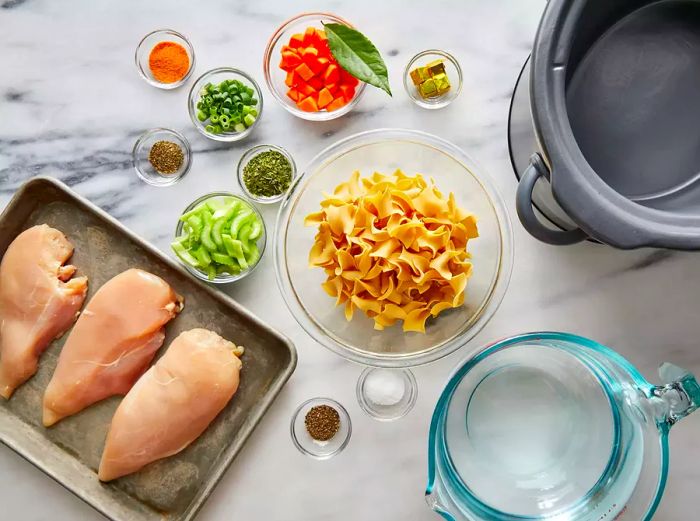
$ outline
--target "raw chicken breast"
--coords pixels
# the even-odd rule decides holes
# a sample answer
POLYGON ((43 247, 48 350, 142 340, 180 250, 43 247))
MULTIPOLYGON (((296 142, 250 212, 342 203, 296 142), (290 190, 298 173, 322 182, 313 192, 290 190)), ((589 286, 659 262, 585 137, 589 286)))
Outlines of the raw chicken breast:
POLYGON ((37 372, 39 358, 52 340, 62 335, 74 322, 83 303, 87 290, 87 277, 71 278, 77 268, 64 264, 73 254, 73 246, 60 231, 43 224, 33 227, 21 233, 9 246, 0 265, 0 394, 8 400, 15 390, 37 372))
POLYGON ((45 392, 43 407, 43 422, 47 427, 68 416, 75 414, 88 406, 113 395, 124 395, 144 372, 161 346, 165 336, 164 327, 182 308, 182 300, 164 280, 143 270, 130 269, 110 279, 92 297, 68 338, 60 355, 55 372, 45 392))
POLYGON ((237 356, 242 350, 212 331, 201 329, 194 329, 182 333, 173 341, 163 357, 140 378, 120 404, 113 418, 99 469, 99 480, 108 481, 135 472, 149 463, 178 453, 199 437, 234 395, 239 385, 239 374, 242 364, 237 356))

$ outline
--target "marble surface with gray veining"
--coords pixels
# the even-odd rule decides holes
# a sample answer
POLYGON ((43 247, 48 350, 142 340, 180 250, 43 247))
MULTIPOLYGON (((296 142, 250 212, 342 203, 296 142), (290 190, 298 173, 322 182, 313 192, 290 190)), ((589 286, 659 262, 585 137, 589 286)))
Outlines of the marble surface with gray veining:
MULTIPOLYGON (((446 0, 422 2, 416 0, 244 1, 98 1, 0 0, 0 205, 4 206, 20 183, 37 174, 57 177, 166 252, 178 214, 194 197, 216 189, 237 190, 234 167, 245 147, 263 141, 288 147, 301 165, 335 140, 360 131, 383 127, 419 128, 439 135, 463 147, 492 177, 514 213, 515 179, 509 162, 506 132, 509 100, 516 77, 528 53, 545 0, 446 0), (350 115, 330 123, 308 123, 292 117, 267 94, 263 120, 254 135, 244 143, 228 145, 211 142, 194 131, 185 109, 188 86, 171 92, 154 89, 139 78, 134 65, 133 52, 142 35, 156 28, 170 27, 189 35, 197 53, 196 75, 215 66, 229 65, 248 70, 262 83, 262 53, 268 37, 286 17, 310 9, 324 9, 346 17, 364 30, 384 53, 390 69, 394 98, 372 89, 350 115), (442 111, 427 111, 412 105, 402 89, 402 69, 414 53, 431 46, 446 49, 457 57, 465 72, 464 90, 457 102, 442 111), (194 147, 194 164, 188 176, 172 188, 154 188, 141 183, 131 168, 131 147, 141 131, 159 125, 184 131, 194 147)), ((560 330, 583 334, 617 349, 655 382, 657 365, 667 360, 700 373, 700 258, 697 254, 660 251, 621 252, 589 243, 558 249, 537 243, 514 221, 516 260, 509 290, 497 315, 467 348, 437 363, 414 370, 420 387, 417 405, 407 418, 386 425, 365 417, 356 402, 354 385, 361 369, 326 351, 303 332, 285 307, 274 282, 271 254, 251 277, 228 289, 232 296, 294 339, 299 353, 299 368, 202 511, 199 520, 384 520, 420 521, 436 519, 423 500, 426 471, 426 436, 433 405, 451 369, 469 352, 490 340, 530 330, 560 330), (346 451, 328 462, 318 462, 302 456, 289 440, 289 415, 302 400, 319 395, 333 396, 347 406, 353 420, 353 437, 346 451)), ((102 519, 100 515, 4 446, 0 448, 0 519, 23 521, 102 519)), ((666 521, 684 521, 695 517, 700 476, 700 417, 700 413, 681 422, 671 434, 671 471, 667 491, 655 519, 666 521)), ((275 208, 263 209, 268 227, 274 224, 275 208)))

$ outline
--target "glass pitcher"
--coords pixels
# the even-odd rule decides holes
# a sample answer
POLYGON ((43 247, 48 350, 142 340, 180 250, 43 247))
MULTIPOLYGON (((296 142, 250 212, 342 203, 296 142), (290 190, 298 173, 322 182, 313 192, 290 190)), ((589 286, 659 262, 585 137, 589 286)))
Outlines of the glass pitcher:
POLYGON ((669 459, 667 438, 671 426, 700 406, 700 387, 692 374, 668 363, 661 366, 660 375, 664 385, 651 385, 630 363, 611 349, 585 338, 564 333, 538 333, 519 336, 496 343, 461 365, 453 374, 436 405, 431 424, 429 442, 429 472, 426 499, 431 507, 449 521, 589 521, 650 520, 659 503, 666 481, 669 459))

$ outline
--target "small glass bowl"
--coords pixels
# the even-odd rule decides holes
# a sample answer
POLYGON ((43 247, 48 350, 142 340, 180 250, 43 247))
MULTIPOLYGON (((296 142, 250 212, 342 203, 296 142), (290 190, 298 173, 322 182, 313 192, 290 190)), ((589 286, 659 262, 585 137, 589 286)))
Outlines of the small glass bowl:
POLYGON ((252 158, 260 153, 268 151, 276 151, 282 154, 289 162, 292 168, 290 188, 297 174, 296 165, 291 155, 283 148, 279 146, 268 144, 261 144, 253 147, 244 153, 239 161, 237 169, 237 175, 239 184, 244 194, 250 199, 262 204, 270 204, 278 202, 285 197, 286 191, 276 196, 268 197, 258 196, 254 195, 249 191, 244 182, 244 168, 252 158))
POLYGON ((148 83, 154 87, 167 90, 174 89, 184 84, 191 75, 195 67, 195 56, 193 47, 187 38, 179 32, 168 29, 160 29, 152 32, 148 34, 141 40, 136 49, 135 56, 135 62, 140 75, 148 83), (188 71, 183 78, 175 82, 167 83, 161 82, 156 79, 151 72, 149 65, 149 60, 150 54, 154 46, 163 41, 171 41, 179 44, 183 46, 188 54, 190 63, 188 71))
MULTIPOLYGON (((209 279, 207 274, 187 264, 175 255, 178 260, 187 271, 199 279, 214 284, 221 284, 230 283, 242 279, 251 273, 259 264, 265 252, 267 239, 265 222, 262 216, 254 204, 244 198, 229 192, 220 191, 207 194, 198 198, 185 208, 181 215, 183 215, 204 203, 217 198, 230 198, 238 200, 249 207, 255 214, 262 224, 262 233, 257 242, 259 250, 259 256, 257 262, 247 269, 236 274, 218 275, 213 279, 209 279)), ((178 218, 175 234, 176 239, 183 234, 184 222, 178 218)))
POLYGON ((293 414, 290 429, 292 440, 297 449, 303 454, 321 460, 329 459, 342 451, 348 445, 352 431, 352 424, 347 410, 337 401, 327 398, 315 398, 302 403, 293 414), (305 425, 305 418, 311 407, 327 405, 335 409, 340 417, 340 426, 338 431, 329 441, 317 441, 310 436, 305 425))
POLYGON ((437 109, 445 107, 454 101, 459 95, 461 91, 463 83, 462 71, 460 66, 455 57, 445 51, 434 49, 430 49, 421 52, 414 56, 409 62, 404 71, 403 83, 406 91, 413 102, 418 106, 429 109, 437 109), (422 98, 419 93, 410 76, 410 72, 416 67, 423 66, 434 60, 443 60, 445 67, 445 71, 450 82, 451 88, 443 95, 432 98, 422 98))
POLYGON ((286 74, 278 65, 281 55, 281 48, 289 42, 291 35, 304 32, 306 28, 311 26, 319 29, 323 28, 322 22, 338 23, 353 27, 349 22, 333 14, 322 12, 311 12, 298 15, 286 21, 277 29, 268 42, 264 55, 263 62, 264 75, 268 88, 275 98, 287 111, 300 118, 311 121, 327 121, 335 119, 351 111, 358 103, 365 90, 366 85, 363 81, 357 86, 354 98, 348 103, 336 111, 328 111, 308 112, 300 110, 293 101, 288 98, 286 94, 288 88, 284 82, 286 74))
POLYGON ((210 139, 222 142, 233 142, 241 140, 247 137, 258 124, 262 117, 263 113, 263 98, 261 90, 258 84, 250 75, 243 71, 235 68, 227 67, 220 67, 206 72, 197 79, 190 90, 188 98, 188 111, 192 122, 197 130, 202 134, 210 139), (217 84, 227 79, 236 80, 253 89, 258 102, 255 106, 258 114, 254 123, 243 132, 226 132, 219 134, 214 134, 209 132, 205 129, 206 124, 201 122, 197 117, 197 104, 200 98, 200 92, 207 83, 217 84))
POLYGON ((417 385, 415 377, 409 369, 395 369, 373 368, 365 368, 358 380, 356 390, 358 402, 363 411, 373 418, 380 421, 391 421, 396 420, 408 414, 415 405, 417 397, 417 385), (400 396, 390 396, 385 400, 377 399, 376 394, 382 391, 377 387, 382 385, 382 380, 386 389, 400 392, 400 396), (390 389, 391 385, 395 389, 390 389))
POLYGON ((189 170, 191 165, 192 155, 191 149, 188 140, 181 134, 173 130, 164 128, 156 128, 145 131, 137 140, 132 151, 132 164, 138 176, 145 182, 151 185, 161 187, 173 185, 179 181, 189 170), (157 171, 150 162, 149 155, 152 145, 159 141, 168 141, 173 142, 179 145, 184 155, 182 164, 179 170, 172 174, 163 174, 157 171))

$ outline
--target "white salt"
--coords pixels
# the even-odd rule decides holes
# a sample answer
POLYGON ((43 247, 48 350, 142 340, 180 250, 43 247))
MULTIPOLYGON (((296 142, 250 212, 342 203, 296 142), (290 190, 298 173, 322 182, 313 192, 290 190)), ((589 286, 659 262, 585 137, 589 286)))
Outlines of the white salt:
POLYGON ((390 406, 395 405, 403 399, 406 391, 405 382, 401 374, 395 371, 382 369, 377 369, 370 372, 367 376, 364 383, 364 392, 367 399, 374 404, 382 406, 390 406))

